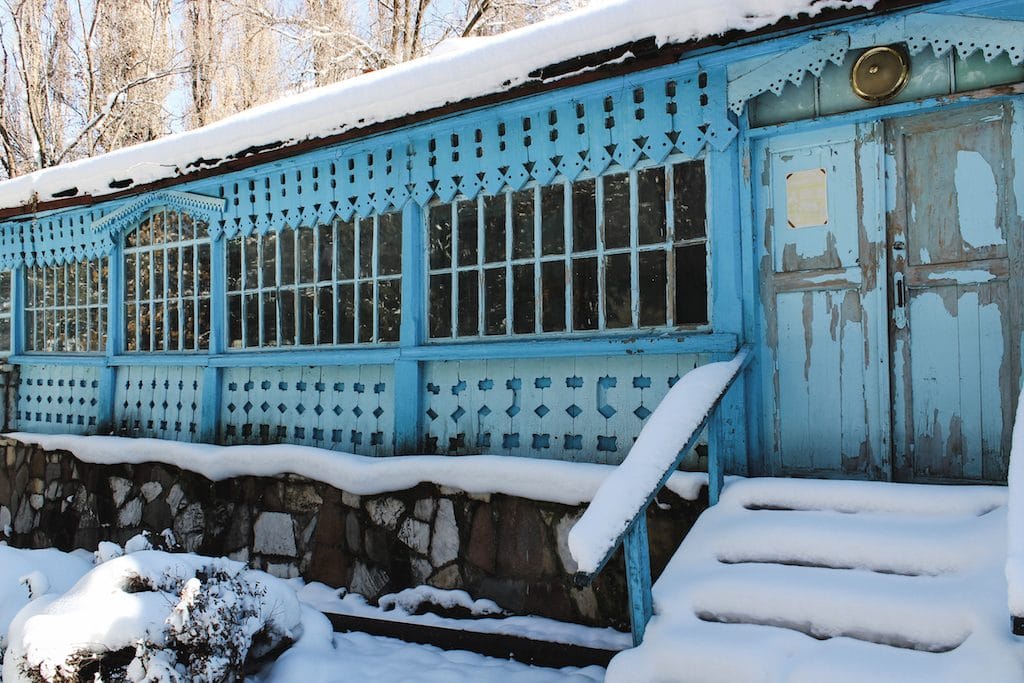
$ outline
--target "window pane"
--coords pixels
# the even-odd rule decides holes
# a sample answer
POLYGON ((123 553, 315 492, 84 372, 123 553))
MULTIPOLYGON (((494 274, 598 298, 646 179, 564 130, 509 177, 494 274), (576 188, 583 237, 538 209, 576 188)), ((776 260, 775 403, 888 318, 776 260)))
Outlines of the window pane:
POLYGON ((708 322, 707 303, 706 251, 704 243, 692 246, 675 248, 675 278, 676 282, 675 303, 675 324, 703 324, 708 322))
POLYGON ((496 196, 484 197, 485 253, 485 262, 492 263, 506 260, 505 220, 506 216, 506 194, 501 194, 496 196))
POLYGON ((664 242, 666 238, 666 210, 665 169, 660 167, 638 171, 637 175, 638 189, 638 236, 640 244, 648 244, 664 242))
POLYGON ((363 283, 358 286, 359 304, 359 315, 360 317, 358 342, 369 342, 374 341, 373 336, 374 310, 373 287, 371 283, 363 283))
POLYGON ((458 265, 469 265, 477 263, 478 259, 477 238, 477 204, 475 200, 466 200, 458 202, 458 265))
POLYGON ((243 344, 242 339, 243 316, 241 308, 242 297, 239 295, 229 295, 228 300, 229 334, 228 341, 229 348, 241 348, 243 344))
POLYGON ((299 318, 300 326, 300 343, 306 345, 310 345, 314 343, 314 320, 316 316, 315 305, 316 288, 308 287, 299 290, 299 306, 300 314, 299 318))
POLYGON ((542 236, 542 255, 562 254, 565 250, 565 200, 564 187, 560 184, 541 188, 542 236))
POLYGON ((332 290, 332 286, 323 286, 318 289, 318 323, 319 327, 318 344, 330 344, 334 343, 334 304, 332 290))
POLYGON ((295 231, 288 229, 284 229, 278 234, 280 261, 280 280, 279 284, 283 286, 295 283, 295 231))
POLYGON ((666 307, 666 251, 654 251, 652 252, 642 252, 639 256, 639 322, 640 326, 661 326, 667 323, 666 307))
POLYGON ((458 332, 459 336, 475 336, 479 334, 478 325, 479 318, 478 305, 479 301, 478 282, 478 271, 473 271, 459 273, 458 286, 458 332))
POLYGON ((317 280, 321 282, 334 280, 333 268, 334 256, 333 231, 333 226, 329 224, 317 226, 318 233, 319 245, 318 244, 319 258, 317 280))
POLYGON ((447 274, 430 276, 429 309, 429 333, 431 338, 444 338, 452 336, 451 321, 451 276, 447 274))
POLYGON ((379 342, 393 342, 399 340, 399 333, 401 306, 401 281, 397 279, 379 281, 379 289, 379 342))
POLYGON ((276 292, 272 291, 267 291, 262 294, 263 304, 263 310, 262 333, 264 346, 277 346, 277 299, 276 292))
POLYGON ((296 298, 294 290, 281 288, 278 293, 278 301, 280 337, 282 345, 292 345, 295 343, 296 331, 296 298))
POLYGON ((598 329, 598 283, 597 258, 573 259, 573 330, 587 330, 598 329))
POLYGON ((673 187, 674 195, 673 202, 676 239, 691 239, 705 236, 706 213, 705 209, 706 197, 706 186, 703 162, 695 161, 674 165, 673 170, 673 187))
POLYGON ((512 194, 512 257, 515 259, 532 257, 534 252, 534 218, 535 214, 534 199, 534 189, 520 190, 512 194))
POLYGON ((606 327, 610 329, 626 328, 632 326, 631 301, 631 271, 630 254, 626 253, 609 256, 605 258, 605 299, 606 327))
POLYGON ((272 232, 262 236, 262 252, 260 256, 260 261, 262 264, 262 287, 272 287, 276 286, 277 280, 276 272, 277 256, 277 234, 272 232))
POLYGON ((178 282, 181 272, 178 261, 179 252, 177 247, 172 247, 166 252, 167 260, 167 266, 166 270, 167 276, 167 294, 168 298, 174 298, 178 296, 179 292, 178 282))
POLYGON ((246 340, 245 340, 246 346, 258 346, 260 342, 259 334, 260 330, 260 319, 259 298, 257 294, 252 293, 246 295, 244 299, 244 319, 246 340))
POLYGON ((578 252, 596 249, 596 233, 595 180, 576 181, 572 187, 573 237, 573 251, 578 252))
POLYGON ((339 343, 353 343, 355 340, 355 306, 354 285, 350 284, 343 284, 338 286, 337 318, 338 318, 339 343))
POLYGON ((338 222, 338 231, 337 269, 339 279, 350 279, 354 277, 355 252, 355 228, 353 222, 338 222))
POLYGON ((630 224, 629 177, 627 173, 606 176, 603 180, 604 195, 603 199, 604 241, 605 248, 621 248, 628 247, 630 243, 630 224))
POLYGON ((504 334, 506 330, 506 290, 505 285, 506 275, 504 267, 485 270, 485 334, 504 334))
POLYGON ((299 271, 299 283, 314 283, 315 267, 318 257, 314 247, 314 229, 302 228, 297 231, 299 271))
POLYGON ((259 238, 255 235, 251 235, 245 238, 245 253, 244 257, 245 275, 245 279, 244 286, 248 289, 255 289, 258 285, 258 272, 261 262, 258 252, 258 248, 259 238))
MULTIPOLYGON (((170 243, 179 241, 181 237, 179 230, 179 214, 176 212, 167 212, 165 215, 165 230, 166 228, 165 242, 170 243)), ((189 239, 192 237, 190 236, 185 239, 189 239)))
POLYGON ((379 222, 378 247, 379 275, 396 275, 401 273, 402 231, 402 214, 397 212, 380 215, 379 222))
POLYGON ((541 269, 542 277, 542 323, 544 331, 565 331, 566 303, 566 292, 567 288, 564 261, 542 263, 541 269))
POLYGON ((535 332, 535 288, 534 267, 530 265, 518 265, 513 267, 513 305, 514 309, 513 332, 519 334, 530 334, 535 332))
POLYGON ((367 278, 372 276, 374 264, 373 257, 373 218, 358 220, 359 230, 359 273, 360 277, 367 278))
POLYGON ((180 350, 179 343, 179 336, 180 326, 178 305, 178 301, 169 301, 167 307, 167 313, 166 324, 169 350, 180 350))
POLYGON ((194 299, 185 299, 182 303, 182 309, 184 312, 184 319, 187 321, 183 331, 184 339, 184 344, 186 348, 194 348, 196 344, 196 338, 195 333, 196 327, 196 309, 194 299))
POLYGON ((431 269, 445 268, 451 266, 451 242, 452 236, 451 213, 451 205, 444 204, 431 207, 429 211, 429 243, 430 265, 431 269))

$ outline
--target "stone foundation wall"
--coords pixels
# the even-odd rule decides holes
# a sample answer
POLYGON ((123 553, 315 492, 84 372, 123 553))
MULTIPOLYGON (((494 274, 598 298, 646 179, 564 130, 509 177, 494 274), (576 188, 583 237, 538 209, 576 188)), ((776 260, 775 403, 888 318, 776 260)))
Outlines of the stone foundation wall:
MULTIPOLYGON (((513 612, 627 629, 627 599, 622 560, 613 560, 592 586, 581 590, 571 585, 575 565, 566 546, 567 533, 584 508, 498 495, 474 495, 429 484, 383 495, 357 496, 295 475, 277 478, 244 477, 218 482, 167 465, 96 465, 81 462, 68 452, 47 451, 0 438, 0 537, 19 547, 95 548, 104 539, 122 544, 143 530, 157 533, 170 528, 182 550, 217 556, 226 555, 282 577, 299 577, 349 589, 370 599, 419 584, 466 590, 475 597, 489 598, 513 612)), ((648 516, 654 574, 658 574, 706 503, 684 501, 666 491, 648 516)))

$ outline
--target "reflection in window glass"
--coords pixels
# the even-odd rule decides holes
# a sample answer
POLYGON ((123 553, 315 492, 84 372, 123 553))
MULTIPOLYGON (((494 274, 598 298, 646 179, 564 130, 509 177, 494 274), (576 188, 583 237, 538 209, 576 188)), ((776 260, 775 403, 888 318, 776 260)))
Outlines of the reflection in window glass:
MULTIPOLYGON (((26 267, 25 287, 25 306, 26 350, 38 352, 101 352, 105 350, 107 337, 106 328, 108 260, 104 257, 78 263, 49 266, 26 267)), ((10 331, 8 326, 8 349, 10 331)))
MULTIPOLYGON (((12 288, 12 271, 0 271, 0 356, 6 355, 11 350, 12 288)), ((79 286, 78 296, 86 292, 88 288, 82 287, 87 283, 83 281, 79 286)), ((85 269, 85 263, 79 263, 75 265, 76 270, 85 269)), ((76 280, 85 280, 76 274, 76 280)))
MULTIPOLYGON (((207 224, 175 211, 154 210, 137 227, 126 235, 124 253, 125 289, 125 348, 129 351, 198 351, 208 349, 211 323, 209 312, 211 285, 210 239, 207 224)), ((241 255, 228 253, 228 279, 241 278, 241 255)), ((239 326, 240 321, 231 319, 229 309, 229 328, 239 326)))
POLYGON ((402 217, 399 211, 362 219, 336 220, 310 228, 284 229, 279 233, 235 238, 227 242, 229 271, 228 284, 229 344, 233 348, 306 346, 397 341, 399 337, 401 302, 402 217))
POLYGON ((587 179, 434 205, 428 211, 429 268, 428 331, 431 338, 472 337, 707 325, 707 274, 706 185, 703 161, 691 161, 605 175, 599 182, 587 179))

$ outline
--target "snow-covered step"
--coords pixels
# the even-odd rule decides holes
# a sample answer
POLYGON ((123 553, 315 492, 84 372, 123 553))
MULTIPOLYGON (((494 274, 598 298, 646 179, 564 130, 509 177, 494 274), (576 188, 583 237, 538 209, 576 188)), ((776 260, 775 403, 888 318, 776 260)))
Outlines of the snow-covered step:
POLYGON ((924 486, 860 482, 777 479, 735 479, 728 484, 719 505, 704 512, 654 587, 655 612, 642 646, 616 655, 608 670, 608 681, 764 682, 785 683, 861 681, 951 683, 974 680, 996 683, 1024 682, 1024 646, 1009 633, 1003 565, 1006 551, 1006 489, 999 487, 924 486))

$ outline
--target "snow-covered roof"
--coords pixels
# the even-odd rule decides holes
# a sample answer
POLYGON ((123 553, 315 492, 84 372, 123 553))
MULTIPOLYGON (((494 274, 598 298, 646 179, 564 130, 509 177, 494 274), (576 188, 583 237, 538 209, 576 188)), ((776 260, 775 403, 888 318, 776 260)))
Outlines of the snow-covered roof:
POLYGON ((596 0, 587 8, 491 38, 459 41, 420 59, 291 96, 246 111, 204 127, 0 182, 0 210, 34 206, 65 198, 102 197, 218 166, 261 150, 291 146, 392 122, 415 114, 509 90, 541 79, 539 72, 546 67, 651 38, 658 46, 689 43, 733 31, 752 32, 801 15, 814 17, 829 9, 871 9, 882 0, 627 0, 596 0))

